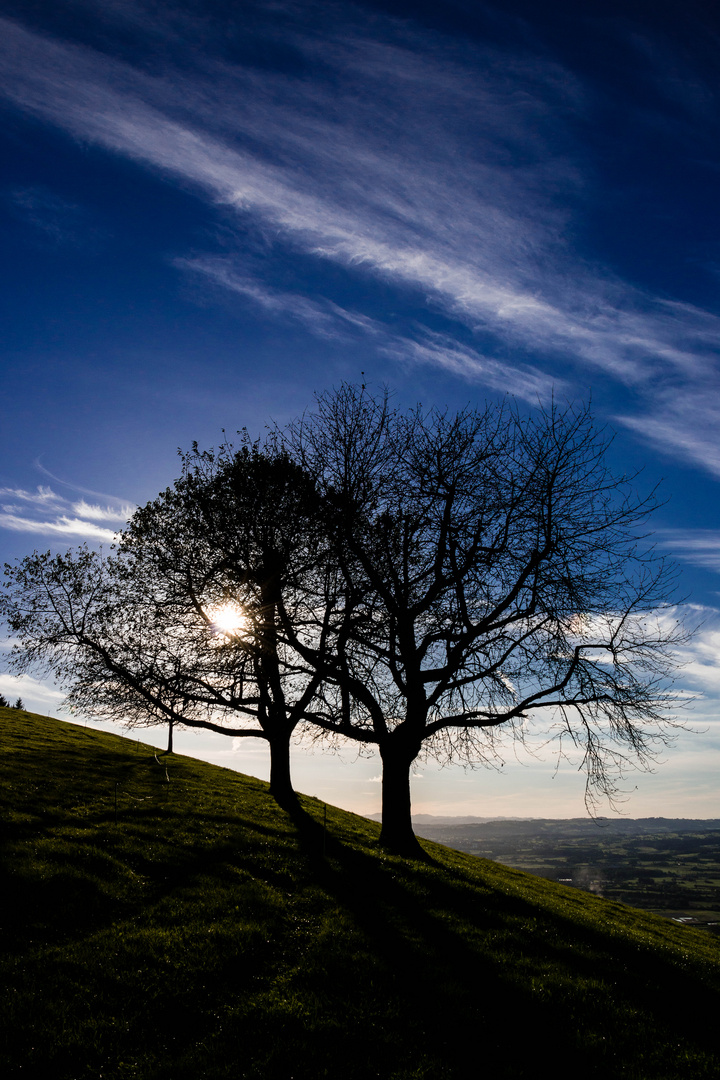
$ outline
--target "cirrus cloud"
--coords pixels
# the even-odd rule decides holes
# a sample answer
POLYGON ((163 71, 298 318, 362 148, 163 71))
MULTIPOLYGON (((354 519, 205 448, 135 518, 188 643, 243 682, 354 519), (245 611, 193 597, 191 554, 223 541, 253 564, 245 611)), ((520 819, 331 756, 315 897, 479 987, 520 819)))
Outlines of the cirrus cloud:
POLYGON ((0 499, 9 501, 0 503, 0 528, 66 540, 81 539, 97 543, 112 543, 117 539, 118 531, 105 526, 102 522, 125 523, 135 509, 128 505, 104 506, 89 504, 82 500, 73 502, 64 498, 47 486, 39 486, 34 492, 16 488, 0 488, 0 499))

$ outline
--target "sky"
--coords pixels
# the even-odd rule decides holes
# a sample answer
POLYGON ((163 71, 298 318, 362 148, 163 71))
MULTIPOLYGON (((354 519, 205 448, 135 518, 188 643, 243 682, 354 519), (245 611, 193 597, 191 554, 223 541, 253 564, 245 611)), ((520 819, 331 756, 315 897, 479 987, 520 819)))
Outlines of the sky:
MULTIPOLYGON (((610 0, 413 3, 212 2, 136 0, 0 0, 0 177, 1 281, 0 562, 83 543, 107 546, 129 515, 179 476, 178 448, 210 447, 244 426, 255 436, 312 408, 314 394, 350 381, 392 389, 397 404, 462 408, 512 396, 524 410, 550 401, 591 402, 597 423, 614 434, 608 460, 617 473, 640 471, 640 490, 661 486, 654 542, 680 565, 679 610, 698 630, 680 655, 687 727, 653 774, 630 773, 620 810, 629 816, 720 817, 720 487, 720 212, 720 14, 711 2, 610 0)), ((419 764, 413 779, 414 810, 435 815, 570 817, 584 815, 584 781, 576 760, 559 762, 539 732, 532 754, 508 745, 499 771, 419 764)), ((297 788, 362 814, 380 809, 379 760, 350 750, 324 755, 298 745, 293 754, 297 788)), ((266 778, 268 754, 262 742, 185 733, 178 735, 176 749, 266 778)), ((48 682, 0 673, 0 692, 38 711, 58 715, 63 695, 48 682)), ((141 734, 162 744, 160 730, 141 734)))

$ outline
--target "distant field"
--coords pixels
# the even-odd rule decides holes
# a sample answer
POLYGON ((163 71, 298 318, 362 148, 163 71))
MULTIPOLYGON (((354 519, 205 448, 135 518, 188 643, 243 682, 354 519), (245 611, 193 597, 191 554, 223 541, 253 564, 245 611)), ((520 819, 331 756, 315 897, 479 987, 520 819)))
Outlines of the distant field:
POLYGON ((418 824, 417 833, 443 844, 594 893, 604 897, 672 918, 684 918, 720 932, 720 820, 662 819, 602 819, 599 823, 586 818, 565 820, 496 821, 480 824, 418 824))

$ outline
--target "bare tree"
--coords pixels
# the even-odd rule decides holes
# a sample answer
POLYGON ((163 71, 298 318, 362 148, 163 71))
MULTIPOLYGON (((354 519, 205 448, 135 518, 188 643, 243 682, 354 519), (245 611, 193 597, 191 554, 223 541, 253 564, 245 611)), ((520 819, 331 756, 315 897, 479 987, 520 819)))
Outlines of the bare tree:
MULTIPOLYGON (((286 809, 297 804, 290 777, 290 740, 295 729, 313 717, 323 680, 318 665, 309 665, 280 631, 279 611, 292 620, 294 639, 303 640, 309 622, 319 633, 313 638, 320 656, 326 650, 334 614, 331 595, 326 592, 324 608, 308 610, 307 596, 318 591, 309 585, 323 575, 317 511, 318 498, 312 479, 270 438, 263 448, 245 437, 239 451, 228 443, 215 451, 200 451, 196 446, 183 457, 183 475, 172 487, 134 515, 122 539, 121 550, 164 582, 164 611, 202 625, 216 634, 223 614, 237 612, 238 625, 223 633, 215 651, 234 669, 239 665, 239 680, 232 689, 232 708, 255 717, 271 749, 271 792, 286 809)), ((214 674, 205 681, 214 695, 223 681, 214 674)), ((196 643, 188 645, 193 656, 198 652, 196 643)), ((183 669, 193 671, 188 661, 183 669)))
POLYGON ((272 794, 285 809, 299 809, 290 774, 290 740, 294 730, 309 717, 321 678, 277 633, 277 606, 281 597, 284 613, 302 610, 296 599, 299 583, 314 567, 312 486, 284 453, 246 443, 238 453, 225 446, 218 453, 194 451, 184 456, 182 478, 132 517, 115 553, 105 557, 86 549, 60 556, 37 553, 5 569, 6 585, 0 608, 19 639, 10 658, 13 669, 52 673, 68 691, 67 703, 80 711, 135 724, 169 723, 169 750, 174 726, 202 728, 237 737, 261 737, 270 745, 272 794))
POLYGON ((643 524, 657 503, 634 493, 631 480, 613 475, 606 464, 607 444, 586 409, 552 407, 525 418, 507 404, 450 414, 436 410, 399 413, 388 400, 346 385, 339 392, 320 396, 317 411, 291 427, 288 444, 305 469, 315 475, 324 495, 327 538, 343 584, 345 619, 331 659, 316 657, 294 638, 290 619, 284 627, 288 640, 338 688, 338 711, 315 719, 326 731, 378 745, 383 764, 382 843, 406 854, 418 850, 411 823, 410 768, 420 752, 476 764, 493 756, 496 733, 508 732, 521 737, 528 723, 551 714, 559 736, 582 748, 589 798, 613 794, 628 761, 646 767, 674 724, 671 685, 673 648, 684 633, 667 609, 674 573, 643 540, 643 524))
MULTIPOLYGON (((212 722, 212 699, 201 700, 203 682, 219 669, 218 656, 208 650, 208 635, 200 642, 199 626, 165 618, 164 599, 156 581, 139 573, 137 563, 118 555, 104 556, 85 547, 59 555, 37 552, 5 570, 6 581, 0 607, 17 638, 10 655, 10 669, 20 672, 31 670, 42 676, 53 675, 67 691, 67 705, 83 713, 117 720, 130 727, 169 723, 168 750, 172 750, 172 728, 178 724, 227 731, 228 727, 212 722)), ((228 696, 228 675, 226 671, 223 689, 228 696)))
POLYGON ((649 547, 642 533, 656 500, 635 495, 632 479, 613 476, 606 464, 607 445, 586 409, 550 407, 525 418, 506 403, 458 413, 393 409, 388 398, 346 386, 318 398, 318 410, 266 442, 184 455, 181 479, 133 516, 115 554, 33 555, 7 570, 1 609, 19 639, 11 661, 17 671, 44 668, 59 677, 77 708, 142 723, 165 721, 268 741, 273 795, 288 809, 298 808, 290 777, 290 738, 300 726, 378 747, 383 765, 383 844, 407 854, 419 851, 411 823, 410 770, 419 753, 476 765, 493 758, 498 736, 521 737, 532 721, 551 716, 559 737, 582 749, 589 798, 612 796, 627 763, 647 766, 674 724, 671 683, 673 648, 684 635, 668 609, 673 572, 649 547))

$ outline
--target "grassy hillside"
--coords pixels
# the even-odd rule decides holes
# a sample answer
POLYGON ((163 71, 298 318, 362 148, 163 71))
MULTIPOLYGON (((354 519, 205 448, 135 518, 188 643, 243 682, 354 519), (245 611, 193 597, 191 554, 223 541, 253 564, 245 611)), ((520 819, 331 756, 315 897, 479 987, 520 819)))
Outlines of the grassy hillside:
MULTIPOLYGON (((160 758, 147 746, 40 716, 0 709, 3 840, 3 1001, 1 1067, 4 1076, 42 1075, 55 1080, 97 1078, 297 1080, 322 1077, 444 1080, 453 1077, 529 1077, 548 1065, 555 1076, 699 1078, 720 1076, 717 1023, 720 1012, 720 950, 716 938, 426 841, 426 863, 391 858, 377 847, 377 825, 329 807, 325 852, 321 832, 300 835, 260 782, 186 757, 160 758)), ((307 798, 305 808, 322 822, 322 806, 307 798)))

